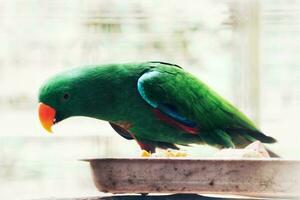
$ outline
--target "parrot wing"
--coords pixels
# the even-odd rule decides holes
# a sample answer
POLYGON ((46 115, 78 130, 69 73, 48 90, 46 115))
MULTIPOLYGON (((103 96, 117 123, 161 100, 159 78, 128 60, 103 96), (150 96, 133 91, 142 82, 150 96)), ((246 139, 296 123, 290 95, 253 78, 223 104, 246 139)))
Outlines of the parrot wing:
POLYGON ((241 147, 238 141, 233 140, 237 139, 249 142, 257 140, 267 143, 272 143, 276 141, 274 138, 267 136, 260 132, 248 118, 232 105, 213 91, 207 86, 196 78, 180 69, 172 70, 165 70, 158 68, 146 72, 138 79, 137 86, 139 94, 149 105, 153 107, 157 117, 169 124, 186 131, 187 133, 201 135, 206 142, 212 144, 216 142, 225 147, 234 147, 236 142, 241 147))

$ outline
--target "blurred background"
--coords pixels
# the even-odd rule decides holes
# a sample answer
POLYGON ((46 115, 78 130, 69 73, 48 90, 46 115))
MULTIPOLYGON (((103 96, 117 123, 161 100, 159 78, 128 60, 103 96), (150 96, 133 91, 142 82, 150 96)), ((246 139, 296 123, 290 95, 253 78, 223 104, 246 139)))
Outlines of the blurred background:
MULTIPOLYGON (((99 157, 118 157, 139 156, 139 149, 135 142, 125 140, 115 133, 107 123, 87 118, 71 118, 54 127, 54 135, 47 135, 40 125, 37 116, 37 93, 42 82, 57 72, 81 65, 157 60, 179 64, 185 69, 193 73, 238 107, 257 123, 262 131, 278 139, 278 143, 269 147, 287 159, 300 159, 299 148, 300 136, 298 132, 300 105, 300 58, 299 54, 300 42, 300 1, 290 0, 246 0, 242 1, 234 0, 174 0, 168 1, 150 0, 130 0, 126 1, 108 0, 54 0, 48 1, 26 0, 0 0, 0 195, 1 199, 24 199, 56 196, 63 197, 98 195, 91 178, 88 164, 77 160, 82 158, 99 157)), ((203 156, 211 156, 215 150, 207 147, 187 149, 192 155, 203 156)))

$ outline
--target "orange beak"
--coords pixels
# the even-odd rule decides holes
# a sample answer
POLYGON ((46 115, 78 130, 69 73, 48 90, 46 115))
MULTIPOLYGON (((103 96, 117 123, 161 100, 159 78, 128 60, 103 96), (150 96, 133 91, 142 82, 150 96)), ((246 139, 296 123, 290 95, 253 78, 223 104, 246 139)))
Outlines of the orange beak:
POLYGON ((42 125, 50 134, 52 131, 52 126, 55 120, 55 116, 56 110, 53 108, 43 103, 39 103, 39 118, 42 125))

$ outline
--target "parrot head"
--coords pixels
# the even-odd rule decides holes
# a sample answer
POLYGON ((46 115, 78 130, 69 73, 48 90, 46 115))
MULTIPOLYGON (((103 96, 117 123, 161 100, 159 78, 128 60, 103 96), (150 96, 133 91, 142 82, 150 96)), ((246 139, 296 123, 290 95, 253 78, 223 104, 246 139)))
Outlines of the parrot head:
POLYGON ((105 106, 109 100, 107 100, 107 93, 105 89, 107 86, 101 82, 101 76, 95 75, 93 67, 84 67, 82 68, 78 68, 64 72, 53 77, 46 81, 39 90, 39 105, 38 109, 40 122, 45 129, 50 133, 52 132, 52 126, 57 123, 72 116, 81 116, 94 117, 95 109, 101 107, 103 111, 108 106, 105 106), (95 79, 97 79, 97 84, 95 84, 95 79), (97 85, 97 90, 94 86, 97 85))

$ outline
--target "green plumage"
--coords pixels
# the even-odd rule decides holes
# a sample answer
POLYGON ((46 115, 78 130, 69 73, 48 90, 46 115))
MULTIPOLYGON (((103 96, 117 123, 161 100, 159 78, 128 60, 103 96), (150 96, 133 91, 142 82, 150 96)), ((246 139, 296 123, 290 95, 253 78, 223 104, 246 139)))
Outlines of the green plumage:
POLYGON ((56 122, 74 116, 86 116, 108 121, 121 127, 130 134, 129 136, 141 142, 154 146, 166 146, 174 144, 180 144, 185 145, 193 143, 200 143, 212 145, 218 147, 243 147, 256 140, 266 143, 276 142, 273 138, 265 135, 259 131, 253 123, 240 111, 194 76, 175 65, 158 62, 115 64, 83 67, 64 72, 48 80, 40 89, 39 101, 51 106, 56 110, 56 122), (180 125, 186 120, 194 125, 182 125, 197 130, 197 133, 189 133, 175 124, 169 123, 156 116, 153 111, 159 109, 160 115, 174 121, 180 125), (166 110, 160 109, 160 105, 167 105, 173 108, 166 110), (69 99, 64 99, 64 94, 68 94, 69 99))

